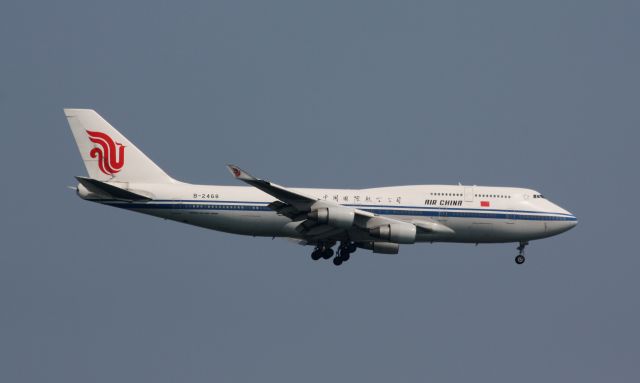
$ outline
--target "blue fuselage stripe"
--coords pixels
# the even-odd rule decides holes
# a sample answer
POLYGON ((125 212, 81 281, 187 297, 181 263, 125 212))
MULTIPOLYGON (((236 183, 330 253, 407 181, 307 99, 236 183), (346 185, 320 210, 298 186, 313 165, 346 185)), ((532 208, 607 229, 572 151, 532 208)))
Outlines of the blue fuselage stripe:
MULTIPOLYGON (((471 218, 540 221, 577 221, 576 217, 562 213, 552 213, 529 211, 486 209, 488 210, 469 208, 433 208, 400 206, 343 205, 357 208, 361 210, 380 215, 411 216, 425 216, 447 218, 471 218)), ((111 206, 128 209, 153 209, 186 210, 198 211, 207 210, 230 211, 274 211, 263 202, 231 201, 201 201, 179 200, 158 200, 146 203, 132 203, 109 200, 98 200, 94 202, 100 202, 111 206)))

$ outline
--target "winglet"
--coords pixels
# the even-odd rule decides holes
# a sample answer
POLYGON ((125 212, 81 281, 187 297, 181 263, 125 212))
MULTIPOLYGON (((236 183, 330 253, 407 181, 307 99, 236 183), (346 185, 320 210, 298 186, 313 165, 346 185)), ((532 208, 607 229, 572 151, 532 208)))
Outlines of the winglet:
POLYGON ((251 181, 256 180, 258 179, 254 177, 237 166, 232 164, 228 164, 227 167, 230 172, 234 177, 234 178, 239 179, 245 181, 251 181))

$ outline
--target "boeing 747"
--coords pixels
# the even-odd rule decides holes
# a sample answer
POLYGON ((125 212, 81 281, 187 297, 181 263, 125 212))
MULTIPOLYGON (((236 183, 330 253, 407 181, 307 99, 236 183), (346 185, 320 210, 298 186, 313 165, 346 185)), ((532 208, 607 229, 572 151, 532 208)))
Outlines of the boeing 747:
POLYGON ((516 260, 517 265, 525 262, 524 251, 530 241, 558 235, 576 226, 577 220, 573 214, 548 200, 539 192, 526 188, 453 185, 420 185, 383 187, 363 189, 318 189, 285 187, 253 176, 236 165, 227 165, 231 175, 249 186, 196 185, 178 181, 169 176, 132 143, 92 109, 65 109, 65 113, 89 177, 78 177, 77 194, 85 200, 223 232, 254 236, 290 238, 301 244, 312 246, 311 259, 331 259, 335 265, 342 265, 359 248, 382 254, 398 254, 400 246, 423 242, 485 243, 518 243, 516 260))

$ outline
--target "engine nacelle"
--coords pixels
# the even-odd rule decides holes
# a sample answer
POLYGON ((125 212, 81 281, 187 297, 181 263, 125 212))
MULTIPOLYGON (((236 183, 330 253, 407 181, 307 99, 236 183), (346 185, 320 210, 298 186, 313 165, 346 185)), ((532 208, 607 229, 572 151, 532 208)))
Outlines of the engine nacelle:
POLYGON ((338 207, 329 207, 327 208, 321 208, 312 211, 308 214, 309 218, 316 220, 321 224, 326 224, 338 228, 346 229, 352 227, 355 217, 355 213, 353 209, 338 207))
POLYGON ((371 250, 375 253, 384 254, 398 254, 399 250, 399 244, 395 243, 383 242, 376 241, 374 242, 366 242, 357 244, 359 247, 371 250))
POLYGON ((411 244, 415 242, 416 236, 416 226, 412 224, 390 224, 370 229, 370 234, 375 237, 389 242, 407 244, 411 244))

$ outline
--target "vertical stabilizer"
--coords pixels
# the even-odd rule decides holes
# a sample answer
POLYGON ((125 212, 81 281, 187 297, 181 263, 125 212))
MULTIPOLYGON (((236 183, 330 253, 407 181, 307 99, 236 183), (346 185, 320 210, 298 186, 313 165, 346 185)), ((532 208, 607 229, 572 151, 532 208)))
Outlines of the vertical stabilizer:
POLYGON ((171 178, 132 143, 128 140, 97 113, 90 109, 64 109, 65 114, 88 173, 91 178, 102 181, 136 182, 147 183, 171 183, 175 181, 171 178))

